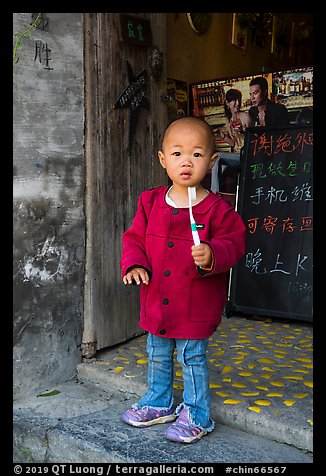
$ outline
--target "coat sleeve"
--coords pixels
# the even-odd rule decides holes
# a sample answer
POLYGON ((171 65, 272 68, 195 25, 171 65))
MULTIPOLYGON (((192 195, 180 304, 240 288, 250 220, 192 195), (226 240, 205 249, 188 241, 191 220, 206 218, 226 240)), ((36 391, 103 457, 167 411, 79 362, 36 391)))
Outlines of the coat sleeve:
POLYGON ((147 258, 145 250, 145 240, 147 225, 147 216, 143 198, 145 194, 141 194, 138 201, 138 207, 130 228, 125 231, 122 236, 122 251, 120 263, 122 271, 122 278, 129 269, 135 266, 145 268, 151 275, 151 267, 147 258))
POLYGON ((226 272, 238 262, 245 252, 245 244, 246 228, 240 215, 230 206, 222 215, 221 219, 215 222, 212 237, 208 243, 213 251, 214 265, 212 271, 204 274, 208 274, 226 272))

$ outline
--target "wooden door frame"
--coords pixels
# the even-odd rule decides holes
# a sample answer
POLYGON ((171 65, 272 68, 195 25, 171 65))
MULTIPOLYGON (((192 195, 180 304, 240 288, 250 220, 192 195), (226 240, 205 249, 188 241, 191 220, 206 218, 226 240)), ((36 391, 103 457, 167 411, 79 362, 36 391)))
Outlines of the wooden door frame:
MULTIPOLYGON (((138 325, 139 303, 139 289, 123 289, 123 294, 120 300, 125 315, 130 312, 132 319, 126 330, 121 330, 118 323, 114 326, 111 321, 119 318, 115 301, 112 310, 113 316, 107 316, 103 304, 109 290, 112 300, 122 287, 118 266, 120 250, 117 240, 109 258, 114 258, 110 273, 105 268, 111 265, 102 262, 107 256, 106 246, 108 242, 107 235, 115 224, 116 207, 112 205, 111 216, 106 210, 111 206, 103 203, 103 197, 107 197, 107 188, 116 186, 113 171, 108 177, 108 168, 115 159, 117 175, 117 193, 120 193, 119 180, 123 182, 125 189, 122 195, 123 228, 129 227, 136 208, 138 196, 143 189, 167 183, 167 178, 156 156, 167 122, 167 110, 160 97, 166 90, 165 60, 161 81, 151 75, 148 66, 151 50, 122 44, 117 37, 118 13, 84 13, 85 110, 85 188, 86 244, 84 295, 84 326, 82 342, 82 355, 87 358, 93 357, 100 348, 116 344, 142 332, 138 325), (117 53, 123 57, 120 70, 124 68, 125 60, 130 61, 137 74, 144 65, 149 74, 148 96, 150 105, 150 111, 141 111, 138 125, 139 141, 136 136, 132 150, 128 152, 129 128, 129 111, 125 109, 112 110, 115 102, 123 90, 120 76, 120 82, 115 79, 114 68, 117 68, 117 53), (111 326, 110 335, 104 336, 98 323, 100 319, 105 326, 111 326), (116 144, 117 140, 111 131, 118 127, 120 146, 116 144)), ((155 46, 165 53, 166 49, 166 14, 149 13, 145 14, 132 14, 150 18, 155 46)), ((116 230, 121 235, 122 222, 116 230)), ((127 86, 127 71, 124 71, 125 81, 127 86)))

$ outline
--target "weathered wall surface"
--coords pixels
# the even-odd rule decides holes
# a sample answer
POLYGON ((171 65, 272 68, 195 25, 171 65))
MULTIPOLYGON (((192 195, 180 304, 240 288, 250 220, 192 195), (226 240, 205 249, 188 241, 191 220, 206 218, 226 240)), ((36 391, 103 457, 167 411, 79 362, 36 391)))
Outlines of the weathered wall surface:
MULTIPOLYGON (((83 55, 83 13, 47 13, 45 18, 48 22, 44 29, 35 29, 30 37, 23 40, 23 49, 18 51, 19 60, 13 66, 13 121, 14 141, 13 150, 14 172, 13 184, 14 286, 14 392, 19 396, 53 388, 56 383, 73 377, 81 357, 80 347, 82 330, 85 244, 84 189, 84 90, 83 55)), ((32 21, 32 13, 13 13, 13 32, 23 32, 32 21)))

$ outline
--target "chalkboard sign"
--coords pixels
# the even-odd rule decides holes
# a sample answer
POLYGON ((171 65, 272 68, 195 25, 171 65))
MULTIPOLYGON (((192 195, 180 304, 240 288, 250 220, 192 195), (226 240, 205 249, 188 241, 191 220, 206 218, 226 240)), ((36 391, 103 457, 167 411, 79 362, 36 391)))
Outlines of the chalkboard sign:
POLYGON ((247 227, 245 255, 232 270, 230 281, 230 292, 227 308, 227 315, 234 311, 252 314, 281 317, 308 321, 312 321, 313 305, 313 172, 313 131, 311 126, 294 126, 285 128, 251 128, 247 130, 240 171, 238 210, 247 227))

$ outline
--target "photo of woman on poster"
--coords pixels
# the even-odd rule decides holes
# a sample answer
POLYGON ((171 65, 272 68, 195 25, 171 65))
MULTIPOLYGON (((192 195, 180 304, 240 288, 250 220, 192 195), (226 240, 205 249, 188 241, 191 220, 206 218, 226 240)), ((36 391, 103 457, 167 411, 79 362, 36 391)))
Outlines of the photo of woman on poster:
POLYGON ((235 153, 239 153, 244 144, 245 131, 247 127, 249 127, 253 125, 252 121, 247 111, 241 110, 242 94, 240 90, 234 88, 230 88, 225 95, 224 107, 225 113, 225 127, 218 130, 219 137, 231 146, 231 152, 235 153))

